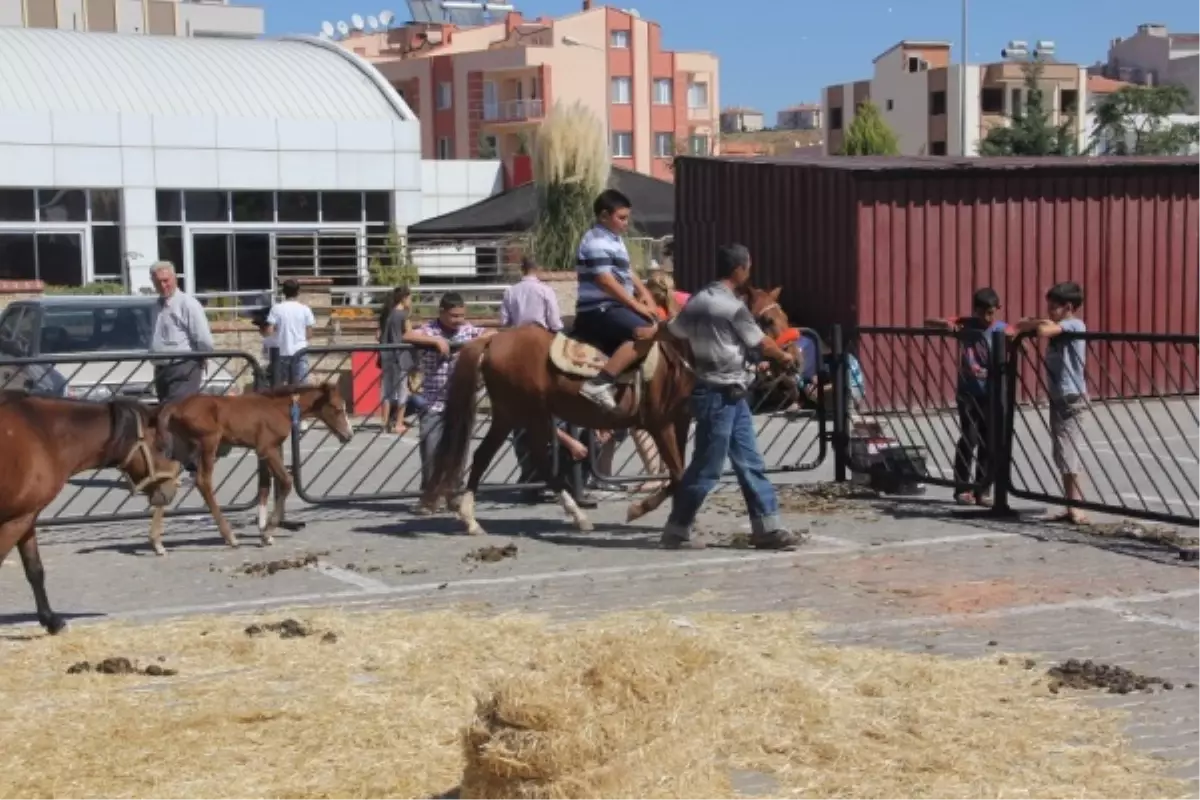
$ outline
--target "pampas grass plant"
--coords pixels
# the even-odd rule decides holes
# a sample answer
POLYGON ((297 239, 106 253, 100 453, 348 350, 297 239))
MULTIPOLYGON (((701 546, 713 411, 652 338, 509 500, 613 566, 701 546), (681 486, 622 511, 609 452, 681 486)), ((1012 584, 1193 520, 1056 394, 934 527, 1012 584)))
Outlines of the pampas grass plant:
POLYGON ((589 109, 577 102, 571 105, 556 104, 538 130, 533 156, 534 176, 538 197, 538 216, 534 226, 532 244, 534 254, 544 268, 554 270, 573 269, 580 238, 593 223, 592 204, 596 196, 607 187, 610 173, 610 160, 604 125, 589 109))

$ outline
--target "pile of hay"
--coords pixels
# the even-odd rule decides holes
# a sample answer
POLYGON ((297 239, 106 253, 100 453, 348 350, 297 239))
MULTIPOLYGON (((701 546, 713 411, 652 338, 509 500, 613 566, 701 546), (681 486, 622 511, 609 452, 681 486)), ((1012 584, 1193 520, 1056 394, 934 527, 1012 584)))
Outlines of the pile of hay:
POLYGON ((771 794, 820 797, 1039 796, 1083 797, 1186 796, 1188 785, 1161 777, 1164 764, 1132 751, 1118 731, 1118 716, 1048 692, 1046 677, 1013 665, 829 646, 816 641, 801 616, 700 616, 683 625, 655 616, 616 616, 557 628, 538 618, 380 612, 291 612, 251 617, 221 617, 142 625, 80 625, 59 638, 0 639, 0 796, 311 797, 430 797, 462 788, 464 796, 730 797, 748 772, 770 776, 771 794), (66 673, 75 662, 118 657, 179 671, 175 676, 66 673), (245 627, 290 617, 337 638, 248 636, 245 627))

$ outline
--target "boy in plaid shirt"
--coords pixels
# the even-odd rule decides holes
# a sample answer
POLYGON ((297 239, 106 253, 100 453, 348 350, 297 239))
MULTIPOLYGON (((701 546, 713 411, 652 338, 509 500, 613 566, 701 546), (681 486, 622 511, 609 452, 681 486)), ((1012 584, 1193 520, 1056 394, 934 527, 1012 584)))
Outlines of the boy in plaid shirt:
MULTIPOLYGON (((405 342, 422 346, 418 353, 418 366, 423 375, 421 394, 424 406, 419 419, 419 451, 422 474, 421 489, 425 490, 431 477, 435 452, 443 433, 443 416, 449 380, 457 359, 457 353, 451 351, 451 345, 460 345, 493 332, 467 322, 464 299, 457 292, 448 292, 440 300, 438 317, 403 336, 405 342)), ((432 514, 438 508, 420 505, 415 513, 432 514)))

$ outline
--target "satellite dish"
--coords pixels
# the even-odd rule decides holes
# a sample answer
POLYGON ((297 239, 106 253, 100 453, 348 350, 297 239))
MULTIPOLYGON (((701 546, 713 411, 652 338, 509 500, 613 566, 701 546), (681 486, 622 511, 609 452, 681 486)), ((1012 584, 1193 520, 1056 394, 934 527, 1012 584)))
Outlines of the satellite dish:
POLYGON ((639 11, 635 8, 631 8, 627 10, 631 17, 637 18, 641 17, 639 11))
POLYGON ((389 10, 384 10, 379 13, 378 17, 380 24, 386 27, 390 25, 394 18, 393 12, 389 10))
POLYGON ((323 21, 321 24, 321 31, 322 35, 328 38, 333 37, 335 30, 333 24, 328 21, 323 21))
POLYGON ((377 30, 379 27, 379 21, 376 16, 370 14, 367 18, 367 26, 373 30, 377 30))
POLYGON ((338 21, 336 25, 337 32, 342 36, 346 36, 349 32, 349 27, 345 21, 338 21))
POLYGON ((361 31, 364 27, 364 21, 361 15, 356 13, 351 16, 351 26, 356 30, 361 31))

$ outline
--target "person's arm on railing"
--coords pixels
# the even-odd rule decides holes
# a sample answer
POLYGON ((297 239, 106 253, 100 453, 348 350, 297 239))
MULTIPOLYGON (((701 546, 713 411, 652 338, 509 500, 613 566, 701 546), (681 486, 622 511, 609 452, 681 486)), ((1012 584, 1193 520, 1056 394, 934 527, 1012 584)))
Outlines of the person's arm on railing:
POLYGON ((1023 333, 1034 333, 1041 338, 1052 338, 1061 335, 1064 331, 1061 325, 1051 320, 1035 318, 1024 318, 1014 326, 1010 326, 1008 330, 1011 335, 1023 333))
POLYGON ((961 318, 927 318, 924 323, 924 327, 942 330, 957 331, 962 329, 961 318))
POLYGON ((442 356, 447 357, 450 355, 450 346, 448 341, 444 338, 439 336, 423 333, 418 330, 413 330, 404 334, 401 341, 405 343, 437 349, 442 356))

